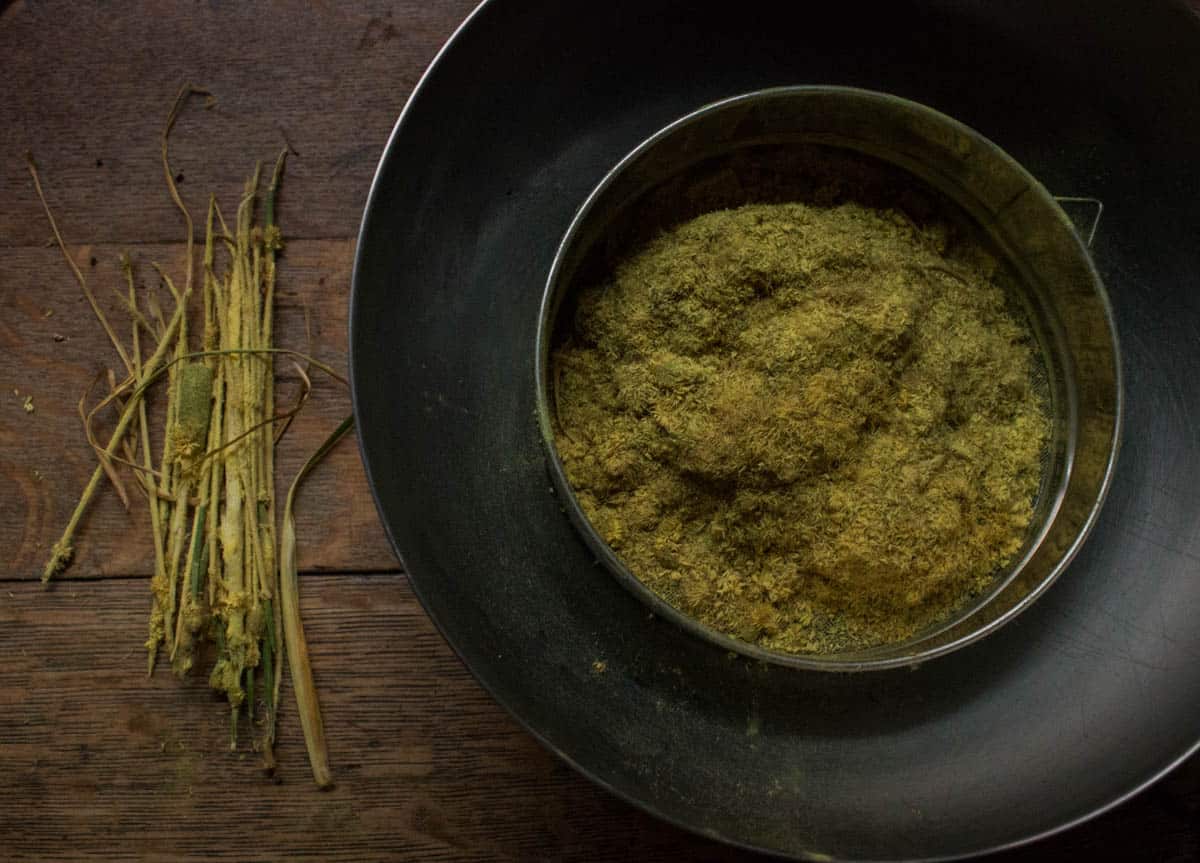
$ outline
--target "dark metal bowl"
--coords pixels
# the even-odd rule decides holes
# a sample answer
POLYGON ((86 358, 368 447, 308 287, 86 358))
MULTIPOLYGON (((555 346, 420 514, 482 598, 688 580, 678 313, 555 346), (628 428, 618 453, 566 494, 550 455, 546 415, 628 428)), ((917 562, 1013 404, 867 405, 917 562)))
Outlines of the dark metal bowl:
POLYGON ((573 218, 550 269, 538 322, 535 364, 539 422, 556 486, 584 539, 620 582, 659 615, 725 649, 786 666, 824 670, 868 670, 915 664, 947 653, 991 633, 1020 613, 1053 582, 1074 556, 1097 516, 1115 463, 1121 404, 1120 365, 1108 296, 1073 225, 1049 192, 1002 149, 976 132, 931 108, 895 96, 851 88, 801 86, 774 88, 728 99, 702 108, 665 127, 633 150, 602 179, 573 218), (730 154, 815 145, 879 158, 944 196, 970 220, 1010 266, 1009 290, 1018 296, 1034 328, 1045 362, 1055 430, 1044 460, 1044 479, 1026 542, 994 586, 948 619, 902 642, 838 654, 798 655, 765 649, 715 630, 664 601, 635 576, 592 526, 574 493, 556 449, 550 360, 560 310, 575 288, 584 287, 596 260, 605 268, 645 234, 644 223, 659 226, 696 207, 696 187, 703 188, 705 207, 732 207, 778 193, 777 189, 756 190, 736 181, 724 194, 711 191, 716 177, 732 174, 730 154))
POLYGON ((370 194, 357 250, 350 315, 354 400, 363 457, 384 523, 420 601, 480 683, 542 742, 598 783, 658 816, 720 840, 806 859, 944 858, 1010 846, 1073 825, 1124 800, 1197 750, 1200 695, 1200 373, 1199 104, 1200 25, 1183 3, 1153 0, 899 0, 893 3, 564 3, 547 0, 489 0, 459 32, 419 85, 391 137, 370 194), (723 98, 779 85, 832 82, 896 93, 955 116, 995 141, 1056 193, 1099 197, 1106 209, 1090 253, 1112 300, 1125 380, 1120 459, 1106 503, 1068 571, 1031 607, 989 637, 918 668, 840 675, 778 666, 735 655, 653 614, 597 562, 552 489, 537 411, 533 343, 547 272, 580 203, 623 155, 676 118, 723 98))

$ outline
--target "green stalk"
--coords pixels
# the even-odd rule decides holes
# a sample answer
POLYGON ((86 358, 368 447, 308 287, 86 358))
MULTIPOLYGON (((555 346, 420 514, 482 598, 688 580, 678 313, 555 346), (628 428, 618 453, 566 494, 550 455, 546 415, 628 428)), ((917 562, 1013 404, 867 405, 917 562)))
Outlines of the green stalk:
MULTIPOLYGON (((197 505, 193 512, 190 543, 184 570, 185 578, 181 588, 180 608, 174 633, 170 657, 175 674, 182 676, 193 666, 193 635, 202 625, 202 613, 198 603, 200 576, 206 547, 204 543, 204 528, 208 506, 206 499, 197 505)), ((208 483, 202 481, 200 487, 202 494, 208 483)))
POLYGON ((172 634, 176 631, 178 606, 178 588, 180 561, 185 543, 185 528, 189 505, 188 500, 191 489, 191 483, 187 477, 181 476, 176 483, 174 504, 171 509, 171 517, 168 540, 168 597, 167 606, 164 612, 164 621, 165 631, 172 634))
MULTIPOLYGON (((223 581, 223 559, 218 551, 220 506, 220 493, 224 480, 224 471, 223 462, 219 459, 213 459, 209 477, 209 487, 208 498, 211 504, 207 517, 205 532, 207 540, 207 595, 209 608, 215 607, 218 590, 223 581)), ((223 364, 218 366, 214 386, 214 405, 213 424, 210 441, 210 452, 223 446, 223 434, 224 422, 223 413, 225 388, 223 364)))
MULTIPOLYGON (((269 579, 269 597, 264 604, 266 625, 263 651, 264 697, 267 712, 263 738, 264 757, 269 768, 273 766, 279 690, 282 682, 282 662, 277 661, 282 635, 282 621, 278 599, 280 590, 279 570, 276 563, 274 450, 275 446, 274 423, 264 428, 262 438, 264 473, 263 484, 266 494, 260 514, 260 523, 263 527, 264 571, 269 579)), ((282 237, 276 218, 276 201, 283 174, 287 152, 286 147, 278 156, 264 202, 264 223, 263 310, 259 348, 268 350, 273 347, 273 315, 276 275, 276 254, 282 247, 282 237)), ((275 417, 274 372, 273 353, 263 353, 263 374, 264 410, 268 418, 275 417)))
POLYGON ((208 503, 207 501, 198 504, 193 531, 193 541, 189 571, 189 588, 193 601, 198 601, 200 594, 201 581, 206 562, 204 557, 207 553, 207 547, 204 543, 204 536, 203 527, 206 522, 208 503))

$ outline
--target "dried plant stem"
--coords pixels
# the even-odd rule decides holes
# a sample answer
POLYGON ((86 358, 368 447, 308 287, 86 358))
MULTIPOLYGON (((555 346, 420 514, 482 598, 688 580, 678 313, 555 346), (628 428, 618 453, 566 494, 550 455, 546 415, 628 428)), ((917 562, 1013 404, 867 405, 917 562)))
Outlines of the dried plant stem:
MULTIPOLYGON (((241 680, 245 654, 244 639, 246 598, 242 474, 239 468, 241 449, 239 444, 225 453, 224 502, 219 527, 224 575, 219 601, 223 613, 226 656, 217 663, 223 674, 219 677, 214 669, 213 685, 227 692, 232 707, 236 710, 244 698, 241 680), (222 660, 227 666, 221 669, 222 660)), ((224 401, 224 437, 228 440, 238 437, 243 431, 244 380, 240 365, 244 359, 237 356, 226 356, 221 359, 225 378, 224 401)), ((221 347, 228 350, 239 347, 243 301, 240 270, 235 264, 221 320, 221 347)))
MULTIPOLYGON (((219 213, 215 196, 210 196, 206 227, 203 280, 204 328, 202 346, 207 355, 203 359, 213 372, 213 408, 207 452, 221 449, 223 441, 224 417, 224 364, 212 352, 219 348, 220 286, 214 272, 214 219, 219 213)), ((207 497, 210 505, 206 513, 205 538, 207 551, 205 568, 206 598, 210 610, 215 603, 217 586, 222 576, 222 564, 218 549, 219 492, 223 484, 223 467, 220 459, 215 459, 209 467, 207 477, 207 497)))
MULTIPOLYGON (((279 569, 276 564, 274 451, 275 437, 272 429, 265 429, 262 439, 265 471, 263 485, 267 495, 265 511, 259 521, 264 523, 267 560, 263 563, 271 579, 270 589, 271 597, 266 601, 267 625, 264 649, 264 691, 267 713, 263 737, 264 757, 269 767, 273 767, 273 751, 277 721, 277 709, 283 666, 276 654, 283 639, 279 597, 280 589, 279 569)), ((260 348, 267 349, 273 345, 273 313, 276 273, 276 253, 282 246, 281 235, 275 219, 275 206, 287 154, 286 147, 277 158, 264 205, 265 232, 264 295, 260 348)), ((264 403, 268 412, 274 415, 274 369, 273 354, 264 354, 264 403)))
POLYGON ((306 463, 289 488, 279 535, 276 526, 275 445, 312 392, 309 370, 317 368, 346 385, 339 372, 304 353, 273 347, 277 252, 284 247, 275 216, 287 150, 280 153, 262 199, 264 224, 256 228, 255 211, 262 174, 261 163, 246 184, 231 232, 214 197, 210 197, 205 225, 202 284, 203 331, 199 350, 191 351, 187 325, 194 278, 194 224, 178 190, 169 157, 169 137, 190 96, 208 92, 188 84, 180 89, 160 131, 161 166, 171 200, 182 216, 186 233, 185 271, 181 289, 159 265, 153 265, 176 304, 168 322, 154 292, 147 293, 140 308, 130 259, 121 258, 128 295, 114 291, 131 323, 131 351, 120 342, 67 249, 44 197, 36 165, 29 156, 29 170, 60 249, 128 373, 121 382, 108 370, 108 392, 87 411, 88 389, 78 408, 99 462, 42 576, 47 581, 72 560, 74 533, 106 473, 128 507, 117 466, 132 468, 148 503, 155 549, 146 667, 152 673, 161 643, 167 645, 173 671, 182 675, 194 667, 201 639, 214 643, 218 654, 208 680, 226 695, 230 710, 231 748, 236 748, 241 710, 261 729, 255 744, 271 768, 286 648, 314 779, 321 788, 331 783, 322 722, 299 613, 294 498, 305 476, 352 427, 348 418, 306 463), (295 363, 302 387, 293 407, 277 414, 275 404, 275 355, 301 358, 308 366, 295 363), (165 377, 165 429, 161 446, 151 439, 145 391, 165 377), (94 416, 110 407, 118 414, 115 430, 103 447, 91 429, 94 416), (143 357, 143 333, 155 344, 149 358, 143 357), (217 254, 220 249, 224 271, 217 277, 217 254))
MULTIPOLYGON (((159 466, 160 520, 163 525, 172 525, 171 506, 175 498, 175 466, 171 457, 170 444, 170 433, 163 435, 159 466)), ((173 360, 166 366, 167 382, 166 417, 165 427, 168 431, 174 427, 177 418, 176 387, 176 370, 187 347, 180 341, 176 341, 173 360)), ((180 297, 171 281, 160 270, 160 274, 179 305, 180 297)), ((180 330, 185 332, 187 316, 186 312, 181 321, 180 330)), ((166 619, 166 632, 171 630, 171 618, 169 614, 166 619)), ((172 558, 169 545, 167 558, 168 564, 172 558)), ((173 605, 173 600, 169 599, 164 609, 173 605)), ((169 543, 172 533, 168 527, 167 539, 169 543)), ((171 338, 165 338, 163 342, 170 342, 171 338)))
POLYGON ((243 348, 226 350, 200 351, 193 351, 180 359, 186 360, 237 354, 244 355, 280 355, 294 357, 304 360, 306 364, 320 371, 327 376, 344 387, 349 388, 349 380, 330 366, 307 353, 286 348, 272 347, 263 347, 258 349, 243 348))
POLYGON ((303 466, 292 483, 285 500, 280 538, 280 595, 285 646, 299 713, 314 780, 318 787, 325 788, 332 784, 322 718, 300 613, 298 572, 296 562, 296 539, 293 509, 296 492, 305 477, 353 426, 353 417, 347 417, 303 466))
MULTIPOLYGON (((105 471, 101 465, 97 465, 61 537, 53 546, 51 557, 43 570, 42 581, 46 583, 68 565, 74 554, 72 542, 74 534, 83 515, 86 511, 105 471)), ((154 373, 163 360, 170 343, 171 336, 176 332, 186 311, 186 294, 185 301, 178 304, 167 328, 167 337, 162 340, 144 366, 141 380, 145 379, 154 373)), ((138 412, 137 405, 141 403, 141 393, 136 389, 127 401, 105 452, 110 456, 115 453, 131 422, 138 412)))
MULTIPOLYGON (((218 586, 223 583, 224 573, 223 560, 218 548, 220 509, 218 505, 220 498, 220 491, 224 483, 224 464, 218 459, 213 461, 209 477, 209 500, 211 504, 207 514, 206 534, 209 552, 208 556, 206 577, 208 602, 210 609, 215 606, 218 586)), ((214 407, 210 435, 210 451, 221 446, 224 439, 224 407, 225 385, 223 366, 218 366, 214 383, 214 407)))
POLYGON ((254 202, 259 180, 258 169, 247 185, 238 210, 228 283, 215 293, 223 380, 223 445, 224 500, 218 525, 224 575, 217 586, 215 611, 223 630, 223 647, 210 679, 211 685, 227 693, 231 707, 231 745, 236 746, 236 723, 240 706, 246 702, 253 717, 253 679, 261 658, 263 584, 261 539, 258 526, 258 451, 247 431, 255 426, 261 413, 260 359, 252 354, 256 350, 262 303, 253 262, 257 244, 252 229, 254 202))
MULTIPOLYGON (((67 250, 66 245, 46 199, 36 163, 31 153, 26 153, 27 166, 35 187, 35 191, 52 230, 57 246, 73 273, 94 314, 104 330, 130 376, 134 376, 134 365, 117 336, 103 311, 100 307, 83 274, 67 250)), ((118 492, 124 506, 128 511, 128 499, 124 489, 118 478, 112 465, 111 454, 106 451, 100 457, 101 466, 118 492)), ((55 565, 57 571, 69 564, 71 555, 68 548, 65 557, 60 557, 57 550, 53 553, 52 562, 58 557, 58 561, 55 565)), ((43 573, 43 581, 47 581, 50 576, 43 573)))
MULTIPOLYGON (((99 374, 81 397, 77 405, 79 415, 89 441, 97 451, 99 462, 110 482, 116 491, 125 510, 129 511, 129 499, 123 483, 115 470, 114 461, 122 461, 107 455, 94 439, 91 433, 89 417, 85 411, 85 403, 95 383, 101 379, 99 374)), ((110 398, 116 403, 117 388, 114 381, 110 382, 110 398)), ((118 417, 121 410, 118 404, 118 417)))
POLYGON ((193 219, 178 192, 169 158, 169 140, 171 131, 183 106, 191 94, 208 92, 186 83, 180 90, 163 126, 160 137, 161 163, 169 193, 184 220, 186 237, 184 290, 181 294, 167 274, 155 264, 162 279, 184 312, 180 319, 175 342, 175 361, 169 368, 166 431, 164 435, 160 466, 161 482, 158 490, 169 500, 159 502, 161 524, 169 525, 166 541, 166 570, 165 607, 162 602, 163 587, 159 585, 152 588, 163 617, 162 636, 163 641, 176 631, 178 622, 179 568, 185 545, 192 477, 176 455, 174 434, 180 420, 180 406, 177 364, 188 352, 188 332, 187 309, 192 292, 194 261, 193 219))
POLYGON ((174 634, 177 625, 176 616, 178 609, 179 577, 181 558, 186 541, 186 529, 191 482, 187 477, 181 475, 176 483, 174 501, 170 508, 171 514, 167 553, 168 595, 167 606, 164 612, 164 634, 174 634))
POLYGON ((33 180, 37 196, 53 232, 58 247, 73 273, 95 315, 105 332, 129 374, 134 374, 134 366, 127 352, 115 333, 106 316, 98 304, 83 274, 67 250, 66 245, 46 200, 41 183, 37 165, 31 153, 26 153, 27 166, 33 180))
MULTIPOLYGON (((206 551, 204 544, 204 529, 208 504, 207 499, 194 508, 186 565, 183 570, 184 578, 180 593, 179 608, 170 653, 173 670, 179 675, 185 674, 193 665, 192 644, 194 633, 200 628, 202 611, 199 602, 200 574, 204 567, 203 558, 206 551)), ((206 477, 200 484, 201 491, 207 489, 206 477)))
MULTIPOLYGON (((147 642, 147 675, 152 673, 157 654, 157 649, 163 634, 164 618, 156 585, 165 583, 165 560, 163 528, 160 517, 158 484, 152 472, 151 444, 145 399, 137 397, 137 404, 144 471, 140 478, 146 490, 151 522, 155 560, 155 571, 152 577, 152 603, 147 642)), ((127 281, 129 304, 132 313, 138 311, 131 259, 124 254, 120 262, 127 281)), ((132 329, 132 353, 135 377, 142 381, 143 372, 138 324, 135 320, 132 329)))
POLYGON ((173 172, 169 163, 169 136, 179 115, 191 95, 212 96, 211 92, 188 83, 182 86, 169 113, 160 137, 161 159, 165 180, 172 199, 184 218, 186 229, 186 249, 185 256, 187 265, 185 285, 185 291, 190 294, 193 276, 193 247, 194 243, 192 219, 178 192, 173 172))

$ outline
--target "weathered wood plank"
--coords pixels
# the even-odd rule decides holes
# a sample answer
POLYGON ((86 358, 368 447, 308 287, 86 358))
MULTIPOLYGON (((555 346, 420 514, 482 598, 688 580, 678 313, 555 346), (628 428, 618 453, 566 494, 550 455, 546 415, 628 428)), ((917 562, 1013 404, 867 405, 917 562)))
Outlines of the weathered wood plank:
MULTIPOLYGON (((162 670, 147 680, 141 646, 148 589, 144 578, 62 584, 49 593, 30 583, 11 583, 0 587, 0 846, 3 859, 393 860, 754 860, 654 821, 595 788, 541 749, 472 680, 420 609, 403 575, 311 576, 303 582, 303 608, 324 710, 337 788, 322 794, 311 784, 302 740, 287 687, 280 729, 278 784, 265 777, 248 746, 230 754, 226 708, 200 678, 179 682, 162 670)), ((1172 779, 1094 824, 998 861, 1076 860, 1089 851, 1105 859, 1189 860, 1197 849, 1193 823, 1200 805, 1200 759, 1194 759, 1172 779)))
POLYGON ((218 100, 214 110, 201 110, 199 99, 181 118, 172 137, 172 165, 183 177, 180 189, 189 205, 198 212, 213 189, 223 195, 237 194, 249 158, 272 158, 287 141, 295 150, 282 200, 293 205, 288 234, 305 239, 354 236, 371 178, 386 139, 408 95, 436 51, 475 4, 474 0, 339 3, 329 2, 208 3, 170 6, 144 1, 120 5, 65 2, 15 2, 0 18, 0 121, 6 151, 0 165, 0 246, 40 244, 47 238, 20 154, 32 148, 59 197, 64 231, 78 242, 169 242, 179 237, 178 220, 162 183, 158 140, 165 116, 180 85, 189 81, 209 87, 218 100))
POLYGON ((288 686, 281 718, 277 783, 265 777, 253 751, 228 752, 227 710, 198 677, 180 683, 164 670, 146 680, 142 642, 148 587, 143 579, 66 583, 47 593, 34 584, 11 583, 0 589, 0 846, 3 860, 165 859, 212 860, 449 860, 546 859, 601 860, 733 859, 723 849, 653 821, 594 788, 539 747, 476 685, 421 611, 402 575, 310 577, 304 581, 303 608, 323 706, 337 788, 322 794, 312 784, 288 686))
MULTIPOLYGON (((77 402, 104 367, 121 371, 118 361, 56 248, 13 248, 0 255, 0 480, 5 488, 0 533, 7 566, 0 573, 0 579, 37 577, 51 546, 65 525, 95 464, 77 413, 77 402), (25 413, 22 401, 32 395, 34 413, 25 413)), ((390 570, 398 567, 379 522, 353 440, 346 440, 309 481, 297 512, 301 567, 307 570, 390 570)), ((347 356, 347 298, 354 243, 350 240, 290 242, 280 265, 276 344, 311 353, 344 373, 347 356)), ((81 529, 71 577, 147 573, 153 565, 145 502, 135 495, 128 514, 106 484, 81 529)), ((278 448, 277 475, 280 495, 303 462, 351 408, 347 391, 315 371, 311 399, 278 448)), ((124 289, 115 246, 84 246, 73 251, 112 322, 128 341, 129 323, 113 292, 124 289)), ((141 282, 151 285, 157 280, 148 262, 159 261, 182 283, 184 247, 180 244, 132 247, 141 282)), ((278 400, 281 408, 296 397, 299 377, 281 360, 278 400)))

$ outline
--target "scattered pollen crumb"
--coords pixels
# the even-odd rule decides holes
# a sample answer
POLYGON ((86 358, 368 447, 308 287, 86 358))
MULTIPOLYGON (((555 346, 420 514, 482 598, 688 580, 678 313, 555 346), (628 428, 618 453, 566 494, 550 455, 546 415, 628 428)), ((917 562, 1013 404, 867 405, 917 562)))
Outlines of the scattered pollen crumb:
POLYGON ((591 667, 594 674, 602 674, 606 672, 607 668, 607 663, 603 660, 598 659, 593 662, 591 667))
POLYGON ((35 469, 33 471, 33 475, 36 480, 40 481, 44 479, 44 476, 39 470, 35 469))
POLYGON ((43 317, 48 318, 52 317, 54 313, 54 309, 46 309, 43 314, 43 317))
POLYGON ((52 337, 54 341, 60 343, 66 340, 66 337, 62 334, 58 333, 54 333, 52 337))
POLYGON ((35 407, 33 403, 33 397, 30 395, 25 396, 22 406, 25 412, 31 414, 35 411, 35 407))

